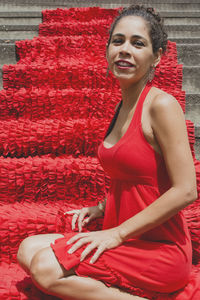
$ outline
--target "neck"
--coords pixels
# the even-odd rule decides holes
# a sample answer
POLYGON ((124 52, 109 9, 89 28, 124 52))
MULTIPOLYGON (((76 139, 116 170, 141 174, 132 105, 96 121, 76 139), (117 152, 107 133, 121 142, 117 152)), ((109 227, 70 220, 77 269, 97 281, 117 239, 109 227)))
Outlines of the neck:
POLYGON ((133 108, 137 102, 141 93, 146 85, 147 83, 143 81, 140 81, 135 84, 130 85, 128 86, 121 84, 120 85, 122 94, 123 106, 123 107, 125 110, 129 110, 133 108))

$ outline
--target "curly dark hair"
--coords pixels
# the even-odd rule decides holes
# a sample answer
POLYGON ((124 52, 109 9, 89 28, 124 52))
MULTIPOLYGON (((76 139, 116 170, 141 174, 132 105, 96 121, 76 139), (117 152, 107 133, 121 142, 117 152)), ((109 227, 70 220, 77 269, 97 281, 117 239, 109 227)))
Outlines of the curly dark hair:
POLYGON ((163 19, 161 17, 159 13, 155 12, 154 8, 148 8, 142 5, 131 5, 131 6, 123 8, 112 24, 109 31, 109 37, 107 45, 107 49, 109 47, 111 40, 112 35, 115 28, 117 24, 123 17, 130 16, 138 16, 143 18, 147 23, 149 27, 149 32, 152 44, 153 51, 154 55, 159 49, 160 48, 162 48, 164 54, 165 50, 166 52, 167 44, 167 33, 165 32, 163 19))

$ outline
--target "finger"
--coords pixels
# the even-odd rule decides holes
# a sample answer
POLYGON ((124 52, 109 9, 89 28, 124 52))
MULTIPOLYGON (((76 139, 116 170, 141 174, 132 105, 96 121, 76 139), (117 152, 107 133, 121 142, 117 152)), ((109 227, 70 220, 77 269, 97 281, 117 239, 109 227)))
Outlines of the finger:
POLYGON ((105 248, 103 247, 98 247, 97 251, 95 253, 91 259, 90 262, 92 264, 96 262, 96 261, 99 257, 105 250, 105 248))
POLYGON ((85 219, 84 219, 82 223, 82 226, 84 226, 90 222, 91 220, 91 218, 89 217, 85 219))
POLYGON ((80 261, 83 261, 89 253, 97 247, 96 244, 92 243, 93 244, 89 244, 82 253, 81 256, 80 261))
POLYGON ((87 213, 84 209, 83 212, 80 213, 78 220, 78 227, 80 233, 82 230, 83 221, 85 217, 87 214, 87 213))
POLYGON ((91 215, 83 221, 83 225, 87 224, 88 223, 95 218, 94 214, 91 215))
POLYGON ((68 245, 73 243, 79 239, 83 237, 89 236, 88 235, 88 233, 80 233, 73 236, 73 237, 68 240, 66 244, 68 245))
POLYGON ((67 214, 79 214, 80 213, 80 209, 76 209, 74 210, 68 211, 64 213, 64 215, 67 214))
POLYGON ((89 242, 88 239, 85 238, 84 240, 84 238, 80 240, 73 245, 68 251, 69 254, 72 254, 73 253, 80 248, 85 244, 89 242))
POLYGON ((75 228, 76 223, 79 216, 78 214, 74 214, 74 217, 73 215, 71 226, 72 224, 72 230, 76 229, 75 228))

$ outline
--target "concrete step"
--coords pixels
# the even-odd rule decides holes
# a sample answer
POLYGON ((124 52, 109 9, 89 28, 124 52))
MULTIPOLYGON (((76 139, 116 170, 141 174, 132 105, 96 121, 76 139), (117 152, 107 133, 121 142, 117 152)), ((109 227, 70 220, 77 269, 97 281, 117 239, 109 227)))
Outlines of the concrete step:
MULTIPOLYGON (((24 12, 25 14, 17 12, 15 16, 15 12, 13 12, 9 14, 7 12, 7 18, 4 14, 0 14, 0 25, 10 25, 8 26, 15 25, 38 25, 43 22, 42 21, 42 11, 38 11, 36 15, 35 11, 34 14, 29 13, 29 15, 24 12)), ((165 21, 165 25, 200 25, 200 18, 196 17, 181 17, 183 18, 175 17, 171 17, 166 14, 165 21)), ((200 16, 200 10, 197 15, 200 16)), ((161 14, 164 15, 164 13, 161 14)))
POLYGON ((191 103, 186 103, 186 111, 185 116, 186 114, 186 119, 191 120, 196 126, 200 126, 200 94, 197 94, 198 100, 199 98, 199 103, 194 104, 196 105, 191 105, 191 103))
MULTIPOLYGON (((58 7, 62 8, 71 7, 81 7, 96 6, 108 8, 113 8, 123 6, 128 6, 134 2, 131 0, 95 0, 97 1, 91 0, 86 1, 82 0, 64 0, 40 1, 18 0, 14 1, 10 0, 1 0, 0 8, 1 11, 14 10, 18 11, 22 10, 26 10, 31 9, 29 10, 44 9, 53 9, 58 7)), ((189 2, 188 0, 176 1, 157 1, 153 1, 143 1, 141 2, 147 6, 152 6, 158 10, 169 11, 177 10, 178 11, 195 11, 200 10, 200 5, 199 1, 193 0, 189 2)))
MULTIPOLYGON (((18 31, 14 37, 12 38, 7 38, 6 34, 5 36, 4 34, 4 38, 2 38, 3 34, 1 32, 0 39, 0 43, 10 44, 14 44, 15 42, 20 40, 31 39, 35 36, 38 36, 38 31, 34 36, 33 32, 30 32, 30 38, 28 37, 28 33, 26 32, 24 32, 24 36, 25 34, 24 38, 23 35, 18 31)), ((178 44, 176 45, 183 44, 200 44, 200 38, 174 38, 169 36, 169 40, 178 44)))
MULTIPOLYGON (((186 97, 186 119, 191 120, 195 125, 195 136, 196 140, 195 145, 195 152, 196 158, 200 160, 200 126, 199 122, 200 110, 200 92, 199 90, 199 94, 188 94, 186 97)), ((3 88, 2 83, 2 69, 0 69, 0 90, 3 88)))
MULTIPOLYGON (((7 6, 16 6, 20 7, 20 6, 24 7, 28 6, 33 8, 35 6, 42 7, 46 6, 53 7, 58 6, 56 7, 65 6, 65 7, 96 6, 111 7, 126 6, 134 3, 133 2, 132 0, 95 0, 97 1, 91 0, 42 0, 44 1, 36 0, 14 0, 16 1, 8 0, 1 0, 1 5, 6 7, 7 6)), ((188 10, 197 9, 200 5, 199 1, 197 0, 190 0, 192 1, 184 0, 175 0, 177 1, 170 0, 166 1, 156 0, 147 1, 149 0, 143 0, 142 3, 146 5, 161 8, 167 10, 165 9, 173 8, 170 10, 183 8, 184 10, 188 10)))
MULTIPOLYGON (((200 94, 200 87, 199 83, 200 73, 200 66, 183 66, 183 90, 185 90, 187 94, 200 94)), ((5 59, 0 60, 1 69, 4 64, 9 64, 14 63, 15 65, 16 60, 14 47, 11 45, 7 46, 11 48, 6 48, 4 47, 0 48, 1 51, 0 52, 5 59), (11 54, 5 50, 9 49, 10 53, 11 54), (10 54, 12 58, 10 61, 10 54)))
POLYGON ((187 93, 186 96, 186 108, 185 106, 186 114, 186 118, 191 120, 191 121, 197 125, 200 125, 200 93, 187 93))
MULTIPOLYGON (((12 10, 4 11, 0 11, 0 18, 30 18, 41 18, 42 16, 42 10, 40 9, 38 9, 34 11, 29 8, 28 10, 24 10, 20 7, 20 11, 14 10, 15 7, 12 8, 14 9, 12 10)), ((180 19, 185 18, 193 18, 198 19, 199 17, 200 10, 198 11, 179 11, 181 10, 174 11, 176 10, 168 11, 163 11, 159 9, 160 14, 165 18, 176 18, 180 19)), ((56 9, 56 7, 55 7, 51 9, 56 9)), ((1 5, 0 3, 0 7, 1 9, 1 5)))
POLYGON ((29 30, 23 31, 25 30, 19 31, 0 31, 0 43, 4 42, 7 43, 14 43, 15 41, 29 39, 33 39, 33 37, 38 36, 38 27, 37 30, 33 31, 34 30, 28 31, 29 30))
POLYGON ((187 94, 193 94, 191 93, 198 94, 200 93, 200 86, 199 82, 200 74, 200 66, 183 66, 183 90, 185 90, 187 94))
MULTIPOLYGON (((166 25, 166 29, 168 33, 169 37, 169 39, 173 38, 196 38, 200 39, 200 25, 166 25)), ((38 25, 0 25, 0 40, 5 39, 15 39, 17 35, 18 39, 23 39, 22 31, 23 32, 30 32, 34 32, 34 35, 38 30, 38 25), (18 35, 19 32, 19 37, 18 35)), ((29 38, 26 33, 24 38, 29 38)))
MULTIPOLYGON (((200 17, 165 17, 165 22, 164 20, 165 25, 200 25, 200 17)), ((198 13, 198 16, 200 16, 200 10, 198 13)))
POLYGON ((16 59, 15 44, 13 43, 8 44, 4 43, 0 43, 0 67, 1 67, 5 64, 14 64, 16 63, 16 59))
MULTIPOLYGON (((183 64, 185 66, 200 66, 200 43, 198 44, 177 44, 178 58, 178 60, 179 64, 183 64)), ((11 40, 9 42, 9 40, 6 42, 0 42, 0 66, 4 65, 5 64, 12 64, 16 62, 15 51, 15 41, 11 40)))
POLYGON ((2 18, 0 15, 0 26, 7 25, 37 25, 41 23, 42 21, 42 20, 41 16, 37 17, 23 17, 19 16, 4 18, 6 17, 2 18))
POLYGON ((170 41, 175 42, 176 42, 177 46, 179 44, 200 44, 200 38, 198 37, 169 37, 171 36, 168 37, 170 41))
POLYGON ((178 57, 178 61, 180 64, 184 64, 186 66, 200 66, 200 43, 198 44, 177 44, 178 57))
POLYGON ((200 25, 166 25, 166 29, 170 38, 200 38, 200 25))
MULTIPOLYGON (((182 89, 186 91, 186 114, 188 119, 192 119, 190 120, 195 123, 200 125, 200 117, 199 119, 200 113, 200 92, 198 75, 200 72, 200 67, 195 67, 197 68, 191 67, 183 67, 183 85, 182 89), (193 77, 189 76, 191 75, 189 74, 193 72, 195 72, 196 77, 195 78, 193 73, 193 77)), ((2 89, 2 67, 1 65, 0 72, 0 89, 2 89)), ((16 60, 13 59, 13 63, 15 64, 16 60)))
MULTIPOLYGON (((21 25, 25 24, 30 25, 36 25, 42 22, 42 10, 38 10, 36 11, 0 11, 0 25, 21 25)), ((161 15, 165 18, 165 24, 168 25, 191 25, 200 24, 200 9, 199 11, 191 12, 169 11, 163 12, 165 11, 160 11, 161 15)))

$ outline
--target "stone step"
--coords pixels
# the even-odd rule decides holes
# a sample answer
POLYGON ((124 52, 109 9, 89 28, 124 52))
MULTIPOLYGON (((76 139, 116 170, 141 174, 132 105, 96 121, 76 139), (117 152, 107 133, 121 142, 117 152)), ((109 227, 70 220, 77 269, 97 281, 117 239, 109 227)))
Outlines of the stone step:
MULTIPOLYGON (((21 25, 25 24, 30 25, 37 25, 42 22, 42 10, 37 10, 39 11, 4 11, 6 12, 0 11, 0 25, 21 25)), ((168 25, 191 25, 200 24, 200 9, 199 11, 191 12, 170 11, 163 12, 165 11, 160 11, 161 15, 165 18, 165 24, 168 25)))
POLYGON ((175 42, 176 42, 176 44, 200 44, 200 38, 198 37, 169 37, 171 36, 168 37, 170 41, 175 42))
POLYGON ((200 66, 200 43, 198 44, 177 44, 178 57, 178 61, 180 64, 184 64, 186 66, 200 66))
MULTIPOLYGON (((15 36, 15 37, 12 38, 7 38, 6 34, 3 39, 2 37, 3 35, 1 32, 0 39, 0 43, 3 44, 5 44, 4 43, 8 45, 10 44, 14 44, 15 42, 20 40, 31 39, 35 36, 38 36, 38 30, 35 34, 32 32, 24 32, 24 38, 22 33, 21 35, 19 31, 18 31, 15 36), (16 37, 17 36, 17 39, 16 37), (28 37, 29 36, 31 37, 28 37)), ((190 44, 194 45, 195 44, 200 44, 200 38, 180 38, 174 38, 169 36, 169 40, 178 44, 186 44, 184 45, 190 44)))
MULTIPOLYGON (((4 18, 0 16, 0 26, 5 26, 3 25, 9 26, 18 25, 20 26, 25 25, 40 25, 38 24, 42 23, 42 12, 39 17, 24 17, 20 16, 10 17, 4 18)), ((188 18, 182 17, 184 18, 175 18, 165 17, 165 25, 189 25, 200 25, 200 18, 188 18)), ((199 14, 200 16, 200 12, 199 10, 199 14)))
MULTIPOLYGON (((80 7, 95 6, 99 6, 109 8, 117 7, 122 6, 128 6, 134 2, 131 0, 95 0, 97 1, 89 0, 86 1, 82 0, 43 0, 41 5, 41 0, 30 0, 32 1, 26 0, 14 0, 16 1, 8 0, 1 0, 1 6, 5 9, 10 7, 14 7, 17 9, 23 8, 24 9, 29 8, 33 10, 36 7, 40 8, 47 7, 51 8, 60 7, 80 7)), ((160 0, 159 1, 153 0, 155 1, 151 1, 143 0, 142 3, 149 6, 152 6, 159 9, 166 10, 174 10, 174 9, 187 11, 196 10, 200 8, 200 4, 198 0, 191 0, 190 2, 187 0, 176 1, 170 0, 164 2, 160 0)))
MULTIPOLYGON (((38 25, 0 25, 0 40, 7 39, 15 39, 17 35, 18 39, 32 38, 35 34, 36 37, 38 30, 38 25), (31 37, 31 33, 32 31, 33 35, 31 37), (25 34, 25 36, 22 35, 25 34)), ((179 38, 196 38, 200 39, 200 25, 166 25, 166 27, 169 37, 169 39, 179 38)))
MULTIPOLYGON (((200 17, 165 17, 164 24, 167 25, 200 25, 200 17)), ((198 13, 198 16, 200 16, 200 10, 198 13)))
MULTIPOLYGON (((197 104, 192 106, 190 104, 192 103, 186 104, 186 111, 185 116, 186 114, 186 119, 191 120, 196 126, 200 126, 200 102, 198 103, 197 104)), ((200 100, 200 94, 198 94, 199 102, 200 100)))
MULTIPOLYGON (((183 69, 183 82, 182 89, 186 91, 187 94, 200 94, 200 87, 199 83, 200 73, 200 67, 198 66, 184 66, 183 69)), ((0 80, 1 83, 0 88, 2 88, 2 66, 0 70, 1 75, 0 80)))
MULTIPOLYGON (((184 64, 184 66, 200 66, 200 43, 198 44, 177 44, 178 58, 178 60, 180 64, 184 64)), ((4 64, 11 64, 15 63, 16 59, 15 58, 15 43, 12 39, 11 41, 2 43, 1 41, 0 44, 0 67, 4 64)))
POLYGON ((200 92, 199 94, 191 93, 187 93, 186 96, 186 108, 185 106, 186 114, 186 118, 191 120, 191 121, 197 125, 200 125, 200 92))
POLYGON ((183 66, 183 90, 185 90, 187 94, 196 93, 194 94, 199 94, 200 92, 200 86, 199 82, 200 74, 200 66, 183 66))
MULTIPOLYGON (((178 60, 180 64, 184 64, 184 66, 200 66, 200 44, 177 44, 178 58, 178 60)), ((13 64, 16 62, 15 47, 15 42, 12 40, 7 42, 3 42, 5 43, 0 42, 0 67, 1 67, 5 64, 13 64)))
MULTIPOLYGON (((29 10, 25 11, 21 10, 17 11, 13 10, 4 11, 0 11, 0 18, 5 18, 3 19, 10 18, 40 18, 42 17, 42 13, 41 9, 33 11, 29 10)), ((193 13, 191 13, 191 17, 193 17, 193 13)), ((1 4, 0 7, 1 9, 1 4)))
POLYGON ((11 17, 6 17, 8 18, 2 17, 0 15, 0 26, 7 25, 39 25, 42 21, 42 20, 41 16, 37 17, 17 17, 19 16, 11 17))
MULTIPOLYGON (((200 117, 199 119, 200 113, 200 89, 198 85, 199 82, 198 77, 199 71, 200 73, 200 68, 188 67, 184 67, 183 70, 183 85, 182 89, 186 91, 186 114, 188 119, 189 119, 196 124, 200 124, 200 117), (197 77, 192 80, 191 79, 190 73, 193 72, 194 68, 195 69, 197 76, 197 77), (195 81, 196 85, 197 86, 192 86, 193 81, 194 83, 195 81)), ((0 69, 0 89, 4 88, 3 87, 2 80, 2 66, 0 69)))
MULTIPOLYGON (((0 11, 6 11, 10 10, 15 11, 39 10, 48 9, 54 9, 59 7, 61 8, 76 7, 80 7, 97 6, 107 8, 114 8, 122 6, 128 6, 133 3, 131 2, 133 1, 128 1, 124 2, 123 0, 121 2, 116 0, 117 1, 107 1, 107 3, 104 2, 106 1, 97 0, 94 2, 93 0, 89 1, 76 1, 70 0, 72 1, 66 1, 66 4, 63 3, 63 4, 58 1, 54 2, 54 4, 45 4, 44 1, 41 5, 41 1, 37 4, 33 4, 33 5, 26 3, 22 4, 18 3, 17 4, 5 3, 1 3, 0 6, 0 11), (113 3, 108 3, 108 2, 112 2, 113 3)), ((183 11, 187 14, 187 11, 195 12, 199 10, 200 10, 200 3, 188 3, 182 4, 184 3, 177 3, 177 1, 175 2, 170 4, 165 2, 166 3, 154 3, 146 5, 148 6, 152 6, 156 9, 161 11, 183 11)))
POLYGON ((15 44, 13 43, 8 44, 4 43, 0 43, 0 67, 1 67, 5 64, 14 64, 16 63, 16 59, 15 44))
POLYGON ((0 31, 0 42, 11 43, 9 42, 13 43, 15 41, 28 39, 32 39, 36 36, 38 36, 38 29, 34 31, 23 31, 25 30, 19 31, 0 31))
MULTIPOLYGON (((27 10, 22 10, 22 8, 21 7, 19 11, 14 10, 14 7, 13 10, 10 10, 6 11, 0 10, 0 18, 41 18, 42 16, 42 10, 40 9, 33 11, 29 9, 27 10)), ((197 12, 197 10, 193 11, 183 11, 177 10, 167 11, 163 11, 159 9, 160 14, 165 18, 176 18, 180 19, 185 18, 194 18, 198 19, 199 17, 200 8, 197 12)), ((55 7, 51 9, 56 9, 56 7, 55 7)), ((1 9, 1 5, 0 3, 0 7, 1 9)))

